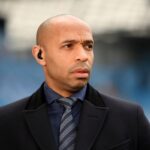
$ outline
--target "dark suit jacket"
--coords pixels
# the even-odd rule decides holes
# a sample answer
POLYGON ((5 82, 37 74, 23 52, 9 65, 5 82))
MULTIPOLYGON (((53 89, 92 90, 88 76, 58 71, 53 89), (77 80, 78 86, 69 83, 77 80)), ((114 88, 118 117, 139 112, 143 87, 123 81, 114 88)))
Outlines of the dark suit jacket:
MULTIPOLYGON (((99 93, 94 89, 88 85, 86 96, 86 100, 85 100, 82 108, 78 130, 76 150, 150 150, 150 125, 148 121, 144 115, 142 110, 140 106, 112 98, 99 93)), ((48 105, 46 104, 43 92, 43 85, 39 90, 29 97, 9 105, 0 108, 0 150, 57 150, 57 148, 52 134, 51 125, 50 125, 47 111, 48 105)))

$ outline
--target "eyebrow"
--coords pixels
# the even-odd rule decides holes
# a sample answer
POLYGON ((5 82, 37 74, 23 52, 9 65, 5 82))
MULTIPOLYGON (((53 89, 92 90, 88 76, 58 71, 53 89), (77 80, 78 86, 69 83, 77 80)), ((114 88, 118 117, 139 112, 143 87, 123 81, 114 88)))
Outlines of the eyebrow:
MULTIPOLYGON (((62 44, 69 43, 77 43, 79 41, 75 40, 66 40, 62 42, 62 44)), ((85 43, 90 43, 94 44, 94 41, 92 40, 86 40, 82 41, 83 45, 85 43)))
POLYGON ((82 42, 85 43, 90 43, 94 44, 94 41, 92 40, 86 40, 82 42))

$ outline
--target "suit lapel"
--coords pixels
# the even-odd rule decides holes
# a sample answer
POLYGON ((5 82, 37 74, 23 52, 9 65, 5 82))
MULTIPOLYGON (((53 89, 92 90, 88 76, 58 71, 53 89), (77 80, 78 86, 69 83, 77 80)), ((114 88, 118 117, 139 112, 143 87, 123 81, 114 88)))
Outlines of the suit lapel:
POLYGON ((48 109, 47 105, 45 101, 45 97, 43 89, 43 85, 42 85, 39 90, 32 95, 28 103, 26 108, 23 112, 25 119, 27 123, 27 125, 34 139, 39 146, 41 150, 56 150, 56 144, 53 135, 51 125, 49 121, 48 114, 48 109))
POLYGON ((89 150, 93 144, 97 136, 100 132, 104 124, 105 119, 108 112, 108 108, 98 107, 96 107, 88 102, 89 101, 85 101, 83 108, 82 114, 80 120, 79 128, 78 130, 77 141, 76 150, 83 150, 81 149, 89 150))
POLYGON ((80 118, 80 120, 77 137, 77 141, 76 150, 90 150, 95 141, 98 134, 100 134, 100 132, 104 124, 109 108, 107 107, 105 107, 105 105, 102 100, 100 96, 95 90, 90 87, 89 88, 86 97, 89 100, 85 100, 83 106, 80 118))
POLYGON ((36 142, 39 146, 41 149, 42 150, 49 150, 51 149, 56 150, 56 145, 54 139, 53 134, 51 130, 50 124, 48 119, 48 115, 47 111, 46 104, 41 105, 37 110, 28 110, 24 111, 24 115, 27 122, 27 124, 31 133, 34 138, 36 142))

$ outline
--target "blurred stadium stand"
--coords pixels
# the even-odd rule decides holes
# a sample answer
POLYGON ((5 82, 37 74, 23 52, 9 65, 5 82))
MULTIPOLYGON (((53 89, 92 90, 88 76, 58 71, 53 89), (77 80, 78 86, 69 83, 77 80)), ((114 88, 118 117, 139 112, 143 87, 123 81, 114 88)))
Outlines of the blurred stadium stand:
POLYGON ((93 29, 95 41, 95 63, 92 76, 90 82, 99 90, 108 94, 135 101, 142 105, 150 120, 150 113, 149 109, 150 103, 150 43, 149 45, 150 37, 150 0, 94 0, 90 1, 82 0, 17 0, 0 0, 0 105, 6 104, 30 94, 37 89, 44 79, 41 68, 36 64, 31 55, 31 48, 35 41, 35 36, 37 28, 41 22, 49 17, 59 14, 72 14, 86 21, 93 29))

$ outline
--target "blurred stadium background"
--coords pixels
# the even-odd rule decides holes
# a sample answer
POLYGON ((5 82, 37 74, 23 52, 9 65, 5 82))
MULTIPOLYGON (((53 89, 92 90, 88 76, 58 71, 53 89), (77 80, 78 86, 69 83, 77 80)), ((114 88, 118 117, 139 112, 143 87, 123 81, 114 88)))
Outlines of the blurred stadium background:
POLYGON ((142 105, 147 116, 150 119, 150 62, 150 0, 94 0, 90 1, 84 0, 0 0, 0 105, 4 105, 29 95, 38 88, 44 79, 40 66, 36 64, 31 55, 31 48, 35 41, 35 36, 38 25, 49 17, 59 14, 72 14, 86 21, 93 29, 95 41, 95 62, 92 76, 91 77, 91 84, 95 86, 98 90, 111 95, 136 102, 142 105))

